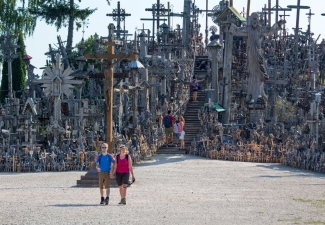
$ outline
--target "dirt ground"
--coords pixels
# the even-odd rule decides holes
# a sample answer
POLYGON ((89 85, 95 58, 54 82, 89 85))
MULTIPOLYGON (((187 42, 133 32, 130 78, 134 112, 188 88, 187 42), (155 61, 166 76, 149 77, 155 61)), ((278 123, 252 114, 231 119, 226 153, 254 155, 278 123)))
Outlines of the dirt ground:
POLYGON ((11 173, 0 173, 0 224, 149 224, 214 224, 228 225, 241 224, 325 224, 325 174, 316 173, 287 167, 279 164, 267 164, 236 162, 213 160, 187 155, 156 155, 135 166, 136 181, 128 190, 127 205, 123 206, 117 204, 120 200, 118 188, 111 188, 110 202, 108 206, 99 206, 100 197, 98 188, 82 188, 76 187, 76 181, 86 172, 77 172, 11 173))

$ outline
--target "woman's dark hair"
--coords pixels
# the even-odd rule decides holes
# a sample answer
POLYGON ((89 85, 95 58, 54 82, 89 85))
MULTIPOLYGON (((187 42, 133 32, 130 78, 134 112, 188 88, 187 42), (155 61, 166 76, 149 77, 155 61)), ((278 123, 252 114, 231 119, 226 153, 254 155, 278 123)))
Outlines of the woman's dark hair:
POLYGON ((193 75, 193 79, 196 79, 195 75, 194 77, 193 75))

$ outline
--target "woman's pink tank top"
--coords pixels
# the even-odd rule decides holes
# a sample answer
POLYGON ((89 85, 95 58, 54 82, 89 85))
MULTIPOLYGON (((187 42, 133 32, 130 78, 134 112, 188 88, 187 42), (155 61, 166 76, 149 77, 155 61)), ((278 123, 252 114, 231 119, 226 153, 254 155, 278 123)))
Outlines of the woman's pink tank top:
POLYGON ((128 158, 130 159, 128 159, 126 157, 126 154, 124 159, 119 158, 121 157, 120 156, 119 154, 117 161, 117 167, 116 172, 119 173, 126 173, 130 172, 129 168, 128 161, 129 160, 131 160, 129 156, 128 158))

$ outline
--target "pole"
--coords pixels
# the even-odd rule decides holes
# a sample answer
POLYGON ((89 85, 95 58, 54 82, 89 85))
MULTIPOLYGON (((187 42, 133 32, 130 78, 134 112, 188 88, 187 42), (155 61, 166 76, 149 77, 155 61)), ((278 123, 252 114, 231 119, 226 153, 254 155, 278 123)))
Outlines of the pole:
POLYGON ((271 26, 271 0, 268 0, 268 14, 269 26, 271 26))
MULTIPOLYGON (((113 60, 105 60, 104 65, 105 86, 104 88, 105 94, 106 110, 105 114, 106 130, 106 142, 108 145, 108 152, 111 153, 113 152, 113 100, 113 91, 114 67, 112 66, 113 60)), ((113 55, 114 53, 115 44, 113 40, 111 40, 109 45, 108 46, 107 53, 113 55)))
POLYGON ((250 14, 250 0, 247 0, 247 13, 246 17, 248 18, 250 14))
POLYGON ((206 36, 205 43, 207 47, 208 44, 208 0, 206 0, 206 31, 205 29, 206 36))
POLYGON ((13 98, 12 83, 12 61, 10 60, 8 60, 8 98, 11 100, 13 98))

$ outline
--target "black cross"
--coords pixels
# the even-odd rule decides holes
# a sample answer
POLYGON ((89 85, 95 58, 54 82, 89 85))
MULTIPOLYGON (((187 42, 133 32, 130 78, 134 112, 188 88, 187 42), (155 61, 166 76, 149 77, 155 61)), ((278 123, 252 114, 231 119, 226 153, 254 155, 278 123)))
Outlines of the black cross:
MULTIPOLYGON (((146 20, 153 21, 152 36, 152 43, 153 47, 152 51, 154 52, 154 47, 155 41, 154 43, 155 33, 155 28, 156 12, 156 4, 154 4, 153 3, 152 8, 150 11, 152 11, 153 18, 152 19, 144 18, 139 19, 142 20, 146 20)), ((161 20, 165 21, 168 19, 158 19, 161 20)), ((149 10, 146 9, 146 11, 149 11, 149 10)), ((157 29, 159 28, 158 26, 157 29)))
POLYGON ((157 24, 157 29, 159 29, 160 23, 160 19, 161 21, 160 17, 165 15, 167 11, 168 12, 172 11, 169 9, 165 9, 164 5, 162 4, 160 4, 160 0, 157 0, 157 3, 153 5, 155 5, 155 7, 150 8, 146 8, 145 11, 152 11, 154 14, 154 10, 157 18, 156 20, 157 24))
POLYGON ((311 8, 309 11, 310 12, 305 14, 308 15, 308 19, 309 21, 307 33, 307 34, 310 39, 311 33, 311 16, 314 15, 315 15, 315 14, 311 12, 311 8))
POLYGON ((275 20, 276 18, 276 24, 278 21, 279 11, 283 11, 284 12, 293 10, 290 8, 283 8, 280 6, 279 5, 279 0, 276 0, 276 5, 272 8, 268 9, 270 8, 264 9, 266 10, 275 11, 276 13, 275 20))
POLYGON ((125 39, 125 34, 128 33, 125 29, 125 17, 127 16, 131 16, 131 14, 129 14, 125 13, 125 10, 120 8, 120 3, 118 0, 118 4, 117 9, 114 9, 112 14, 106 14, 106 16, 110 16, 113 17, 113 21, 117 21, 117 30, 115 30, 118 39, 120 38, 120 34, 123 33, 124 33, 124 37, 125 39), (121 31, 120 22, 121 22, 124 21, 124 29, 125 30, 121 31))
POLYGON ((295 74, 299 73, 298 72, 298 39, 299 25, 300 9, 308 9, 311 7, 307 6, 301 6, 300 4, 300 0, 297 0, 297 5, 289 5, 286 7, 293 9, 291 8, 296 8, 297 10, 296 24, 295 33, 295 74))

